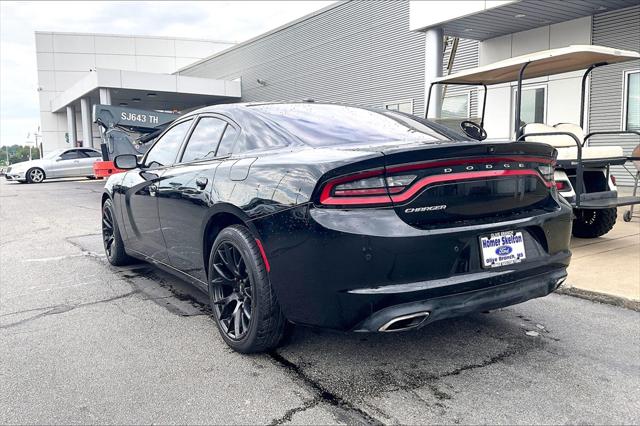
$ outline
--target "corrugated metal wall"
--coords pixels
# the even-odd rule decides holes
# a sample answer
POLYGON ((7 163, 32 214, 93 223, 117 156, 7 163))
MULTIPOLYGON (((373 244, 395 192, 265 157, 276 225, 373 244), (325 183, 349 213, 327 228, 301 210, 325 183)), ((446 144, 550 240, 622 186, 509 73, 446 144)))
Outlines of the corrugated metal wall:
MULTIPOLYGON (((623 122, 622 114, 624 97, 623 92, 624 85, 623 78, 625 71, 640 69, 640 61, 632 61, 625 63, 610 65, 593 71, 591 82, 589 131, 622 130, 623 122)), ((633 7, 600 14, 593 16, 592 44, 636 51, 640 50, 640 6, 633 7)), ((620 136, 606 137, 595 138, 591 143, 595 145, 620 145, 624 147, 626 155, 630 155, 631 151, 638 143, 638 137, 628 136, 620 136)), ((618 178, 618 185, 632 185, 632 179, 625 170, 619 167, 611 172, 618 178)))
MULTIPOLYGON (((454 59, 451 75, 464 70, 479 66, 479 44, 476 40, 460 39, 454 59)), ((452 96, 458 94, 471 92, 470 101, 470 114, 467 118, 472 118, 477 119, 479 113, 478 106, 478 102, 477 89, 466 86, 458 86, 452 85, 447 87, 445 96, 452 96)), ((453 44, 453 39, 445 47, 443 62, 443 75, 447 75, 447 65, 450 57, 453 44)), ((457 121, 454 127, 458 129, 457 121)))
MULTIPOLYGON (((413 114, 422 114, 424 110, 424 78, 425 36, 421 33, 409 31, 409 3, 402 1, 374 2, 352 1, 337 6, 276 32, 257 39, 180 72, 186 75, 225 79, 242 78, 242 101, 266 101, 314 99, 318 101, 341 102, 377 107, 382 107, 385 102, 413 100, 413 114), (266 84, 258 84, 258 78, 266 84)), ((455 71, 470 63, 477 64, 477 42, 462 41, 458 50, 455 71)))

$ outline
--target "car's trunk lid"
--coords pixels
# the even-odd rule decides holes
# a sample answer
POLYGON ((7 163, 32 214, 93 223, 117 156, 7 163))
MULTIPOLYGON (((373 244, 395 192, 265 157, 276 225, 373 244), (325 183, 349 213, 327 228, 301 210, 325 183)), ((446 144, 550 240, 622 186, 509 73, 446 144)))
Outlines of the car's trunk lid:
POLYGON ((548 145, 522 142, 508 143, 461 143, 457 142, 427 148, 416 146, 391 146, 382 150, 385 157, 385 173, 387 182, 410 182, 402 192, 394 193, 390 186, 390 196, 393 207, 400 218, 410 225, 421 228, 429 228, 443 225, 452 226, 488 222, 511 216, 517 216, 536 209, 556 208, 551 195, 552 179, 547 175, 555 156, 555 150, 548 145))

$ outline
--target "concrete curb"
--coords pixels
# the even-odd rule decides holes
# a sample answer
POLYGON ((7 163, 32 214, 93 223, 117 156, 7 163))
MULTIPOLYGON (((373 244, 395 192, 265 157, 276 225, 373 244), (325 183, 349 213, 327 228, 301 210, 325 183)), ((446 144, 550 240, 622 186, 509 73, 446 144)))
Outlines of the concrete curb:
POLYGON ((554 292, 561 294, 576 297, 594 302, 606 304, 621 307, 635 311, 640 313, 640 301, 636 301, 621 297, 572 287, 560 287, 554 292))

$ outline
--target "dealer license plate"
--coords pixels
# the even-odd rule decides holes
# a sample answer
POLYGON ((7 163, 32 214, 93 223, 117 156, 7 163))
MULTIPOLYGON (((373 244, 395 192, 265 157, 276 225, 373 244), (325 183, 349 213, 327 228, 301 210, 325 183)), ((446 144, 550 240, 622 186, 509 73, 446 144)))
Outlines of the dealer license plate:
POLYGON ((493 268, 512 264, 519 263, 526 258, 524 240, 522 232, 507 231, 491 234, 490 236, 480 237, 480 244, 482 255, 483 266, 486 268, 493 268))

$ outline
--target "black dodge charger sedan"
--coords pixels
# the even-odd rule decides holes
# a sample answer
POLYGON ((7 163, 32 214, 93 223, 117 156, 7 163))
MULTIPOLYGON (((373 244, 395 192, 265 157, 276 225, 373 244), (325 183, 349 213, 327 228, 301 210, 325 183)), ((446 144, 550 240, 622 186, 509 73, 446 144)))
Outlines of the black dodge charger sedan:
POLYGON ((207 107, 184 115, 167 128, 141 160, 130 154, 116 157, 116 166, 129 171, 109 177, 102 200, 102 227, 105 251, 111 264, 122 265, 134 258, 146 260, 191 282, 209 294, 213 315, 223 339, 234 349, 244 353, 270 350, 280 342, 289 323, 365 332, 408 330, 448 317, 507 306, 552 293, 564 280, 570 258, 571 208, 558 194, 553 179, 556 150, 546 144, 522 142, 476 142, 431 122, 399 112, 333 104, 307 103, 271 103, 267 104, 235 104, 207 107))

